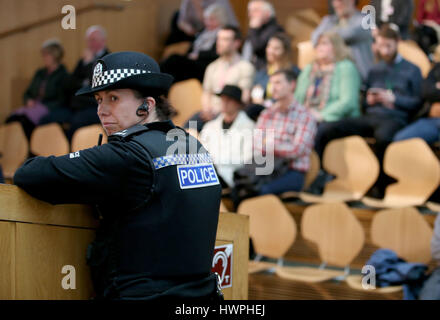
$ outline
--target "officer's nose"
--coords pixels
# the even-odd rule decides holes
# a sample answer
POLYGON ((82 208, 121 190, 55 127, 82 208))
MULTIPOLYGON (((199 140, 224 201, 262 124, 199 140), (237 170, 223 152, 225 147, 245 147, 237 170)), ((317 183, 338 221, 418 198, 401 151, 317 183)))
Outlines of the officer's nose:
POLYGON ((103 103, 102 103, 98 105, 97 113, 99 117, 104 116, 110 115, 109 114, 109 108, 103 103))

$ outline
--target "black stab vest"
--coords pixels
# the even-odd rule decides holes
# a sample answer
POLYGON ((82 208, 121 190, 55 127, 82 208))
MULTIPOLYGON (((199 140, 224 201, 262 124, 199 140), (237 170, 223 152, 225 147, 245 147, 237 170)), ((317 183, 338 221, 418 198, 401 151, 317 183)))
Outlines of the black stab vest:
POLYGON ((110 248, 106 248, 107 257, 103 273, 97 269, 92 273, 104 278, 104 288, 114 279, 122 275, 138 275, 152 279, 160 279, 189 278, 210 273, 217 228, 221 195, 221 188, 220 184, 185 189, 181 188, 177 171, 186 155, 182 151, 189 155, 190 162, 197 158, 196 151, 203 156, 208 154, 199 141, 180 128, 174 126, 171 121, 148 124, 144 126, 139 125, 123 131, 117 136, 111 138, 139 144, 145 151, 145 161, 149 162, 154 172, 151 190, 145 190, 146 196, 145 203, 129 213, 122 212, 118 216, 112 215, 107 222, 104 214, 103 227, 98 238, 104 239, 110 248), (168 130, 173 130, 171 135, 175 138, 167 141, 168 130), (170 150, 174 150, 173 155, 167 154, 170 150))

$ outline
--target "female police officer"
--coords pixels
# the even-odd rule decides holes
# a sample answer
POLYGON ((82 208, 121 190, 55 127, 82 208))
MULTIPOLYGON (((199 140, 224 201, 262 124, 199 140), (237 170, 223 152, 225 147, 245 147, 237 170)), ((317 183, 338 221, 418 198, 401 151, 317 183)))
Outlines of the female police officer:
POLYGON ((77 95, 94 95, 98 104, 98 116, 109 137, 107 144, 60 157, 37 157, 29 160, 15 173, 14 183, 37 198, 54 204, 63 203, 80 203, 96 205, 101 220, 96 239, 88 249, 87 256, 97 297, 111 299, 149 299, 165 297, 210 299, 218 296, 216 278, 210 271, 217 227, 221 188, 209 155, 199 142, 169 121, 163 121, 171 114, 171 108, 162 97, 172 84, 172 77, 160 72, 158 64, 147 55, 135 52, 117 52, 106 56, 96 62, 93 73, 92 87, 79 90, 77 95))

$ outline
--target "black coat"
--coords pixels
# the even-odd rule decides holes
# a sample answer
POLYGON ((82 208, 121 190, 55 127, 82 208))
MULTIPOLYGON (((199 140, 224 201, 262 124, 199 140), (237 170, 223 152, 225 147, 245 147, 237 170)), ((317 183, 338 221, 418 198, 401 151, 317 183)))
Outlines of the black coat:
POLYGON ((254 56, 252 62, 258 70, 264 67, 266 63, 266 48, 267 44, 272 36, 279 32, 284 32, 283 27, 278 24, 276 18, 272 18, 272 19, 258 29, 250 29, 248 35, 247 40, 251 41, 254 56))
POLYGON ((60 65, 55 71, 48 75, 46 68, 42 68, 37 71, 34 76, 29 86, 25 92, 23 96, 24 104, 30 99, 35 99, 39 98, 41 102, 45 105, 51 110, 56 108, 65 106, 66 102, 66 97, 63 88, 65 84, 68 79, 68 73, 64 65, 60 65), (44 87, 42 96, 40 96, 40 87, 46 79, 45 89, 44 87))
POLYGON ((147 299, 154 297, 177 296, 207 297, 216 294, 216 280, 210 273, 215 242, 221 194, 221 187, 207 153, 198 141, 173 125, 171 121, 135 126, 110 136, 107 144, 59 157, 38 157, 28 160, 15 174, 13 182, 36 198, 53 203, 79 203, 96 205, 102 218, 96 239, 88 251, 88 259, 96 292, 100 298, 147 299), (168 133, 178 140, 168 139, 168 133), (191 143, 198 148, 192 151, 191 143), (178 148, 174 150, 175 142, 178 148))
POLYGON ((74 110, 79 110, 87 108, 97 108, 94 98, 86 96, 84 97, 76 97, 75 93, 85 85, 90 86, 93 72, 93 68, 96 61, 111 52, 106 48, 103 53, 95 58, 92 62, 85 64, 83 60, 79 60, 73 72, 66 83, 65 88, 66 95, 68 98, 68 103, 70 107, 74 110))
MULTIPOLYGON (((409 39, 409 28, 412 21, 414 6, 413 0, 392 0, 391 5, 394 9, 394 13, 389 17, 389 23, 394 23, 400 28, 400 32, 403 39, 409 39)), ((384 23, 381 19, 382 9, 382 5, 381 7, 382 0, 371 0, 370 3, 376 10, 376 23, 379 27, 384 23)))

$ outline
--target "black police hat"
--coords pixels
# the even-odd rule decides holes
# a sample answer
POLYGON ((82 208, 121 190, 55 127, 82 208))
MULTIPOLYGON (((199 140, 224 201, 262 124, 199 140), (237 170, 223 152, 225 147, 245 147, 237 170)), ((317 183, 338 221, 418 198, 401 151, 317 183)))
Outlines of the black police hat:
POLYGON ((162 93, 167 92, 173 82, 173 77, 168 74, 160 72, 160 68, 156 61, 147 55, 142 53, 126 51, 124 52, 117 52, 109 54, 96 61, 93 71, 92 83, 91 87, 81 88, 75 95, 91 95, 99 91, 113 89, 121 89, 125 88, 138 90, 142 93, 162 93))
POLYGON ((242 103, 242 91, 238 86, 232 85, 225 85, 220 93, 216 94, 219 96, 227 96, 235 100, 240 103, 242 103))

